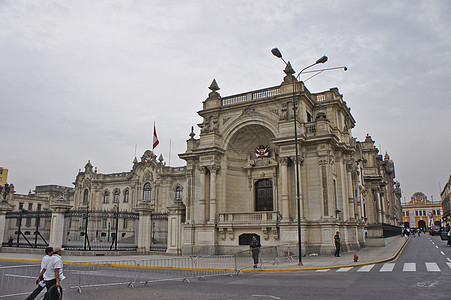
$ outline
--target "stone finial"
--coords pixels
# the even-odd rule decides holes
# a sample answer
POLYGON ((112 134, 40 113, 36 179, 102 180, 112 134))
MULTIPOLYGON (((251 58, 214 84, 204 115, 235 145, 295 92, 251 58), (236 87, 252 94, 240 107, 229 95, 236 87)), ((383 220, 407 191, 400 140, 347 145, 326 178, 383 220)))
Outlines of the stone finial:
POLYGON ((192 126, 191 129, 191 133, 189 134, 190 138, 190 140, 194 140, 195 133, 194 132, 194 126, 192 126))
POLYGON ((209 88, 211 91, 216 92, 217 90, 221 90, 220 89, 215 79, 214 78, 209 88))
POLYGON ((89 159, 88 161, 84 168, 85 168, 85 172, 92 172, 93 165, 91 163, 89 159))
POLYGON ((389 160, 390 160, 389 154, 386 152, 385 153, 384 160, 388 161, 389 160))
POLYGON ((159 157, 159 161, 161 164, 164 160, 163 156, 161 153, 159 157))
POLYGON ((220 90, 220 89, 215 79, 214 78, 209 88, 211 91, 207 100, 210 99, 219 99, 221 97, 219 93, 216 91, 220 90))

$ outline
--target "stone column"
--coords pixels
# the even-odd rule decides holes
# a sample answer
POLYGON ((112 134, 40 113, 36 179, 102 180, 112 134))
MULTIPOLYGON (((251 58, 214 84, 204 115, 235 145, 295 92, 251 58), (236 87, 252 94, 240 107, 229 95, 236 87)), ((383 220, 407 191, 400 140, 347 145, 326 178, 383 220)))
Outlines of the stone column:
POLYGON ((299 201, 300 205, 301 218, 302 220, 305 216, 304 215, 304 205, 303 196, 302 179, 302 169, 301 167, 302 163, 302 159, 300 156, 298 161, 299 163, 298 167, 299 169, 299 197, 300 197, 299 201))
POLYGON ((346 170, 348 186, 348 194, 349 210, 350 218, 351 220, 355 220, 355 201, 353 193, 352 174, 352 165, 348 164, 347 166, 346 164, 346 170))
POLYGON ((283 157, 280 159, 281 171, 281 184, 282 182, 281 191, 281 208, 282 220, 289 220, 289 215, 288 184, 288 164, 289 158, 287 157, 283 157))
POLYGON ((6 213, 13 210, 14 206, 9 204, 7 201, 4 200, 0 202, 0 251, 2 247, 2 244, 5 240, 5 232, 6 234, 8 230, 6 220, 6 213))
POLYGON ((166 208, 169 210, 168 217, 168 230, 167 249, 166 253, 174 255, 182 255, 181 249, 182 243, 182 224, 185 220, 184 221, 185 215, 185 205, 180 201, 175 201, 171 206, 166 208))
POLYGON ((64 236, 64 213, 68 210, 72 208, 70 201, 65 199, 64 197, 60 197, 60 198, 56 200, 52 203, 50 205, 52 212, 51 220, 50 235, 49 245, 54 246, 52 247, 58 246, 62 247, 64 236))
POLYGON ((211 165, 209 169, 210 169, 210 211, 209 222, 211 223, 215 223, 216 217, 217 204, 216 201, 216 174, 219 169, 219 166, 215 165, 211 165))
POLYGON ((199 209, 199 213, 198 218, 196 218, 200 223, 204 223, 205 221, 205 214, 206 206, 205 208, 206 196, 206 189, 205 185, 206 173, 207 169, 205 166, 201 166, 200 168, 199 166, 200 176, 200 190, 199 209))
POLYGON ((140 201, 138 205, 134 208, 139 214, 138 226, 137 241, 138 249, 138 253, 142 254, 150 252, 151 236, 152 228, 151 219, 151 215, 153 211, 150 205, 147 201, 140 201))

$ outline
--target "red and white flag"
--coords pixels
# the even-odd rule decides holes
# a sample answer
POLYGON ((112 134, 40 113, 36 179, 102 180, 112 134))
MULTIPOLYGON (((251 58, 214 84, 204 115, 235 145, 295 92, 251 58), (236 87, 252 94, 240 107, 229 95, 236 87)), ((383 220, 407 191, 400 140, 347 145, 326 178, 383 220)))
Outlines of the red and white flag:
POLYGON ((156 131, 155 123, 154 122, 154 126, 153 139, 153 150, 159 143, 159 142, 156 131))

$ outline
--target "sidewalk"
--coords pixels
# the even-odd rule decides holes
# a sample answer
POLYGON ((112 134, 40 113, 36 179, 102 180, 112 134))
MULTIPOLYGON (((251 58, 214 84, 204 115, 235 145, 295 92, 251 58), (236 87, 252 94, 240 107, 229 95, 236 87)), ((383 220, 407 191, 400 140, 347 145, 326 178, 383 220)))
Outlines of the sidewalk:
POLYGON ((340 253, 340 257, 336 257, 332 255, 304 256, 302 260, 302 266, 298 265, 298 260, 291 262, 284 262, 280 264, 263 264, 262 269, 252 270, 246 270, 246 272, 259 271, 271 271, 275 272, 280 271, 302 271, 324 269, 347 267, 361 266, 370 264, 387 262, 397 258, 409 240, 399 236, 392 237, 387 238, 387 245, 379 247, 366 247, 356 252, 348 252, 340 253), (358 255, 358 261, 354 263, 354 254, 358 255))
MULTIPOLYGON (((390 261, 395 259, 403 249, 408 240, 398 236, 387 238, 387 245, 379 247, 367 247, 355 252, 350 252, 341 253, 341 257, 336 257, 332 255, 306 256, 302 258, 302 266, 298 266, 298 260, 279 263, 280 264, 264 263, 260 269, 251 269, 241 270, 244 272, 271 272, 300 271, 313 270, 344 267, 359 266, 390 261), (358 255, 358 262, 353 261, 355 253, 358 255)), ((159 259, 175 257, 161 254, 144 255, 98 256, 82 256, 64 255, 63 251, 63 261, 66 263, 77 262, 112 261, 121 261, 132 260, 139 261, 145 259, 159 259)), ((44 254, 16 253, 0 253, 0 261, 15 261, 35 263, 40 262, 44 254)))

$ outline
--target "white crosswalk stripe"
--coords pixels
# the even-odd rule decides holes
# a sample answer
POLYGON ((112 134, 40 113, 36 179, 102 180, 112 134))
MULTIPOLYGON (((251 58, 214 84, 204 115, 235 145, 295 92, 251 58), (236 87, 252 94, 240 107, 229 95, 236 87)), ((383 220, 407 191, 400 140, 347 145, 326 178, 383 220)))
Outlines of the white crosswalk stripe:
POLYGON ((358 272, 370 272, 371 270, 375 265, 376 264, 370 264, 372 265, 367 265, 363 266, 356 271, 358 272))
POLYGON ((432 262, 427 262, 425 263, 427 271, 430 272, 439 272, 441 271, 437 264, 438 263, 432 262))
MULTIPOLYGON (((328 271, 344 273, 357 268, 356 272, 369 272, 373 270, 376 264, 369 264, 371 265, 366 265, 359 267, 344 267, 335 269, 331 269, 331 268, 315 270, 315 272, 328 272, 328 271)), ((403 272, 417 272, 417 263, 414 262, 402 263, 403 268, 402 269, 403 272)), ((442 272, 439 266, 436 262, 424 262, 427 272, 442 272)), ((393 272, 397 263, 384 263, 378 272, 393 272)), ((446 263, 451 270, 451 262, 446 262, 446 263)), ((420 270, 421 272, 421 267, 420 270)))
POLYGON ((354 267, 347 267, 343 268, 339 268, 336 272, 346 272, 352 269, 354 267))
POLYGON ((379 272, 392 272, 395 266, 395 263, 388 263, 384 264, 382 268, 381 268, 379 272))
POLYGON ((416 270, 416 263, 404 263, 403 270, 403 272, 415 272, 416 270))

